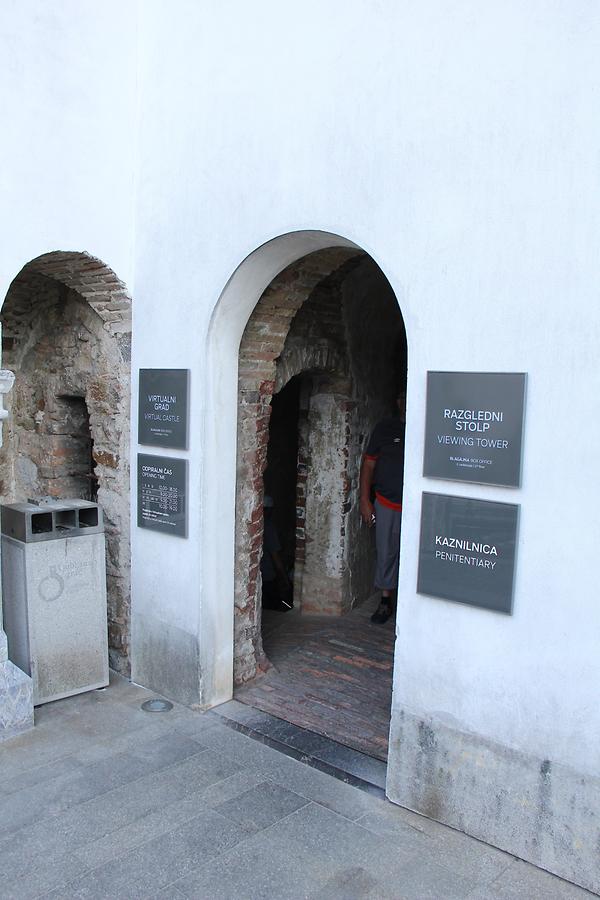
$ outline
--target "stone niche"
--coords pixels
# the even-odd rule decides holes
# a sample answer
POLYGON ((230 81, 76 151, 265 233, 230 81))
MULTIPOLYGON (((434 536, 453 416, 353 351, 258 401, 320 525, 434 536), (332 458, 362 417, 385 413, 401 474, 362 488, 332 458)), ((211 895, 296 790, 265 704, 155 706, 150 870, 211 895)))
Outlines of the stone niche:
POLYGON ((0 501, 4 503, 45 496, 74 497, 97 501, 104 510, 106 531, 109 650, 111 666, 122 673, 128 674, 130 605, 129 499, 130 346, 130 302, 119 280, 101 263, 83 255, 51 254, 26 266, 11 285, 2 310, 4 363, 16 373, 16 384, 7 404, 10 415, 0 459, 0 501))

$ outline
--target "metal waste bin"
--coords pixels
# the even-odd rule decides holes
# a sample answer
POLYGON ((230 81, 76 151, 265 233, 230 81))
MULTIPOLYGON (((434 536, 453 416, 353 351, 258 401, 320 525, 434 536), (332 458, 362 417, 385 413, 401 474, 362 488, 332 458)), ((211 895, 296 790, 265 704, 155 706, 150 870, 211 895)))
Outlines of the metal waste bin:
POLYGON ((2 552, 2 583, 4 627, 8 640, 9 659, 33 678, 34 706, 107 685, 109 680, 107 635, 105 538, 102 511, 97 504, 78 499, 36 501, 1 506, 2 552))

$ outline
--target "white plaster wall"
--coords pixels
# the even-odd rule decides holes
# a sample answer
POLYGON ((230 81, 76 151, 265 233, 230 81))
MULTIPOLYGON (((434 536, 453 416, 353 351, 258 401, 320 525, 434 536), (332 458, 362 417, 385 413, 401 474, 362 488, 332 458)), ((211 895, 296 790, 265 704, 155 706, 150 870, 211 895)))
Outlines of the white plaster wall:
POLYGON ((137 117, 136 94, 137 45, 136 4, 107 0, 100 5, 89 0, 61 0, 52 4, 40 0, 4 0, 0 6, 0 44, 1 52, 0 105, 3 137, 0 143, 0 301, 4 300, 9 284, 24 264, 42 253, 57 250, 82 250, 102 259, 133 292, 133 221, 134 157, 137 117))
MULTIPOLYGON (((404 528, 394 703, 538 755, 574 765, 582 771, 597 770, 600 736, 597 576, 597 450, 600 428, 594 412, 600 387, 596 350, 600 313, 597 264, 599 122, 594 73, 598 74, 598 6, 586 0, 409 3, 309 0, 300 4, 226 2, 200 5, 145 3, 141 42, 142 125, 137 223, 136 290, 145 314, 136 321, 136 366, 188 366, 192 369, 191 491, 190 539, 185 543, 138 532, 133 545, 137 612, 174 620, 190 632, 198 628, 204 661, 229 658, 218 636, 228 634, 232 589, 235 405, 234 361, 237 342, 262 285, 304 248, 291 243, 252 258, 208 326, 222 289, 243 258, 272 237, 301 229, 320 229, 344 236, 374 255, 396 292, 407 326, 410 362, 404 528), (425 374, 429 368, 529 372, 523 482, 519 491, 434 482, 421 477, 425 374), (514 616, 505 617, 415 595, 420 493, 425 489, 522 503, 514 616)), ((231 687, 206 673, 204 702, 224 697, 231 687)))
POLYGON ((516 0, 401 3, 358 0, 201 4, 186 0, 134 4, 7 1, 0 12, 2 124, 0 283, 2 294, 25 261, 50 250, 87 250, 112 267, 134 295, 134 365, 191 368, 190 524, 187 542, 133 529, 134 646, 175 684, 180 676, 203 703, 225 698, 230 690, 235 446, 235 362, 239 337, 259 293, 278 270, 305 251, 337 240, 313 233, 272 243, 241 268, 216 306, 233 272, 250 253, 277 235, 309 229, 340 235, 371 253, 390 280, 401 305, 409 340, 408 442, 395 705, 585 771, 597 771, 600 737, 597 576, 598 506, 597 456, 600 428, 595 412, 600 391, 597 247, 599 228, 597 157, 600 133, 597 98, 599 9, 593 0, 516 0), (529 373, 523 483, 520 492, 433 482, 421 477, 425 372, 445 369, 524 370, 529 373), (445 492, 521 502, 522 510, 514 615, 510 619, 415 595, 420 493, 438 488, 445 492), (173 635, 181 635, 188 657, 176 658, 173 635))

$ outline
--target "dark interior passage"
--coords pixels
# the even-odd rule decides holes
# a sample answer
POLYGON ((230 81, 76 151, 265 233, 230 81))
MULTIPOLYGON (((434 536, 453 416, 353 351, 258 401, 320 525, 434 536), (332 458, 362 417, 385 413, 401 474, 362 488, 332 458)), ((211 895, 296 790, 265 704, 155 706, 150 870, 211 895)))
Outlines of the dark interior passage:
POLYGON ((294 566, 296 546, 296 507, 299 405, 301 382, 301 378, 295 377, 278 393, 273 396, 271 403, 271 414, 269 426, 269 440, 267 452, 267 466, 264 473, 264 494, 273 500, 273 518, 282 548, 281 553, 286 568, 291 572, 294 566))

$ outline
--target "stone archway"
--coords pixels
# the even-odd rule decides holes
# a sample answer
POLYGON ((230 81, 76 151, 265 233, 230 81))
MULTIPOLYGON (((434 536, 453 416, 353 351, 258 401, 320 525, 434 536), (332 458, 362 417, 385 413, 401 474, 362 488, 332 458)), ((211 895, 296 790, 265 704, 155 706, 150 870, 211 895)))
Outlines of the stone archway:
MULTIPOLYGON (((300 230, 281 234, 265 242, 248 254, 231 274, 224 286, 213 312, 203 352, 206 358, 201 425, 203 445, 199 554, 202 561, 201 622, 197 633, 198 659, 186 666, 184 676, 197 681, 199 705, 209 708, 230 699, 233 693, 234 657, 240 647, 253 653, 257 624, 248 615, 244 626, 234 611, 234 599, 239 580, 250 576, 250 552, 246 557, 248 569, 236 564, 236 527, 242 517, 256 507, 247 496, 243 505, 236 498, 236 475, 239 468, 239 391, 242 386, 249 392, 244 401, 248 406, 255 404, 255 413, 264 410, 259 402, 261 382, 273 379, 273 355, 258 366, 246 366, 247 382, 240 385, 240 345, 243 334, 263 294, 284 271, 319 251, 330 250, 350 251, 345 258, 366 253, 362 247, 339 234, 316 230, 300 230), (222 474, 218 480, 212 476, 217 470, 222 474)), ((366 257, 378 271, 397 315, 398 303, 384 272, 372 255, 366 257)), ((357 341, 367 343, 372 340, 372 327, 376 317, 367 315, 362 331, 354 330, 357 341)), ((146 670, 144 660, 134 647, 134 674, 142 681, 146 670)), ((269 323, 254 318, 256 339, 270 330, 269 323)), ((258 432, 249 417, 246 424, 247 438, 258 432)), ((246 535, 263 514, 260 509, 254 521, 246 526, 246 535)), ((381 416, 381 407, 375 402, 371 411, 373 416, 381 416)), ((257 541, 254 576, 258 573, 259 537, 257 541)), ((281 346, 285 340, 285 326, 279 336, 281 346)), ((160 665, 168 665, 168 657, 159 658, 160 665)), ((243 667, 247 676, 252 667, 243 667)), ((141 627, 141 616, 134 626, 141 627)), ((360 430, 357 439, 365 436, 360 430)))
POLYGON ((107 265, 85 253, 51 252, 30 261, 11 283, 2 308, 3 365, 15 372, 17 382, 8 402, 11 415, 0 460, 0 493, 2 503, 47 495, 95 498, 103 508, 106 528, 109 650, 111 667, 124 674, 129 672, 130 624, 129 455, 131 327, 131 299, 123 283, 107 265))
MULTIPOLYGON (((282 354, 293 318, 317 285, 345 263, 363 252, 344 247, 336 247, 317 251, 288 266, 274 279, 261 296, 245 328, 239 351, 237 481, 236 506, 234 654, 234 679, 238 684, 252 678, 266 663, 262 650, 259 570, 263 536, 263 478, 269 433, 270 405, 277 381, 277 359, 282 354)), ((290 358, 289 378, 293 374, 290 358)))
MULTIPOLYGON (((249 319, 241 341, 238 394, 238 432, 235 560, 234 681, 240 685, 268 666, 262 650, 259 564, 262 551, 263 519, 263 472, 265 468, 272 395, 301 373, 314 377, 304 438, 299 440, 295 587, 306 611, 340 615, 364 598, 368 587, 370 546, 356 531, 358 461, 370 428, 388 408, 396 388, 395 377, 387 375, 382 380, 376 359, 362 368, 360 345, 363 337, 376 337, 388 367, 395 351, 394 342, 403 329, 395 297, 381 271, 366 253, 357 249, 331 248, 310 254, 282 271, 263 293, 249 319), (360 283, 363 298, 371 292, 372 308, 384 298, 381 324, 369 314, 367 303, 361 311, 354 296, 345 296, 346 284, 360 283)), ((406 364, 405 335, 401 366, 406 364)))

